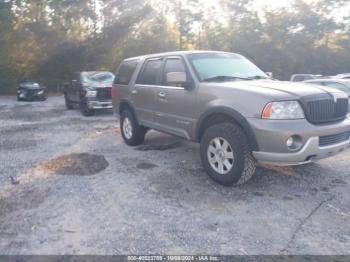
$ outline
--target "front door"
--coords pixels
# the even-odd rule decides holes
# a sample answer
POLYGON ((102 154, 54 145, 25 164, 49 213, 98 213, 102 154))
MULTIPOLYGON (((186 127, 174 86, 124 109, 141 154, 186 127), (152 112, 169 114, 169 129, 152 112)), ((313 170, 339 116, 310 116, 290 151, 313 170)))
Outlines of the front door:
POLYGON ((156 103, 155 122, 159 125, 161 129, 185 138, 190 139, 191 130, 194 122, 194 113, 196 102, 196 90, 193 85, 190 87, 186 85, 176 85, 167 83, 166 77, 168 73, 181 72, 187 73, 187 83, 192 83, 193 80, 182 57, 172 56, 165 59, 162 74, 161 85, 156 87, 156 103))

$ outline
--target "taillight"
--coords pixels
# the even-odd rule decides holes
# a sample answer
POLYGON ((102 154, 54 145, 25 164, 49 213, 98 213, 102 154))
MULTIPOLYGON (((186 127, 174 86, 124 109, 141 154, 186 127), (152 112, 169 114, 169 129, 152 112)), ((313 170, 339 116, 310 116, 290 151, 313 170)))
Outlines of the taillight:
POLYGON ((114 85, 111 89, 111 95, 112 99, 115 99, 116 97, 116 91, 114 85))

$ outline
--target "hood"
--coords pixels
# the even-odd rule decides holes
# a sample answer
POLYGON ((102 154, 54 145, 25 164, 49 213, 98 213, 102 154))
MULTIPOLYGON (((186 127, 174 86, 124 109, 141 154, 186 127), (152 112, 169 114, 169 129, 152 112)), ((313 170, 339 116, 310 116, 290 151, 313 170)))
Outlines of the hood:
POLYGON ((31 90, 43 89, 46 87, 40 86, 40 84, 32 82, 26 82, 24 83, 20 83, 19 86, 21 88, 23 88, 31 90))
MULTIPOLYGON (((305 96, 323 94, 321 93, 336 94, 334 93, 342 94, 343 92, 333 89, 322 86, 311 84, 296 82, 292 82, 269 80, 257 80, 255 81, 236 81, 219 83, 215 83, 215 86, 226 88, 231 88, 238 89, 242 91, 257 93, 264 96, 282 100, 289 99, 298 99, 305 96)), ((210 84, 214 85, 212 83, 205 83, 205 85, 210 84)))

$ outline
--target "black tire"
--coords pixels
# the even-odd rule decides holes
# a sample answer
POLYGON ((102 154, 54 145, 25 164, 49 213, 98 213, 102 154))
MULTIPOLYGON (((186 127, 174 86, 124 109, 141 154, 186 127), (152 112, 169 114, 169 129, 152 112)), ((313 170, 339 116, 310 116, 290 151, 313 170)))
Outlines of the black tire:
POLYGON ((131 146, 136 146, 142 144, 144 141, 145 135, 147 131, 147 129, 137 123, 136 119, 133 113, 128 109, 126 109, 121 113, 120 120, 120 129, 122 134, 123 140, 124 138, 125 143, 131 146), (130 123, 131 129, 131 136, 126 134, 124 130, 124 124, 126 120, 127 119, 128 119, 130 123))
POLYGON ((66 93, 64 93, 65 104, 67 109, 70 110, 74 109, 74 107, 68 97, 66 93))
POLYGON ((86 101, 84 99, 82 102, 81 100, 80 106, 80 110, 83 116, 90 117, 88 116, 93 116, 95 114, 95 110, 91 109, 89 109, 86 101))
MULTIPOLYGON (((243 184, 253 177, 256 168, 255 163, 256 162, 251 153, 247 139, 240 127, 231 123, 221 123, 223 124, 214 125, 208 128, 205 132, 201 140, 200 152, 201 156, 201 160, 204 167, 209 176, 215 181, 222 185, 227 186, 238 185, 243 184), (224 138, 232 149, 233 156, 232 163, 232 168, 227 170, 227 174, 221 174, 213 168, 209 161, 209 149, 210 143, 216 138, 224 138)), ((215 167, 216 163, 212 165, 215 167)))
POLYGON ((17 101, 22 101, 22 100, 19 96, 18 94, 17 96, 17 101))

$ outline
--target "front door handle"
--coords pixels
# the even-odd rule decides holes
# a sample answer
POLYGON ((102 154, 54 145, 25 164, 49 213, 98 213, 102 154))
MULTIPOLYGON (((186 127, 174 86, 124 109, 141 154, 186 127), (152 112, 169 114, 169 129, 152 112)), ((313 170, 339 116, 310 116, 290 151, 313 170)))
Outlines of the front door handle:
POLYGON ((166 94, 162 92, 158 93, 158 96, 161 98, 165 98, 166 96, 166 94))
POLYGON ((134 95, 138 93, 137 92, 136 90, 132 90, 132 92, 130 92, 134 95))

